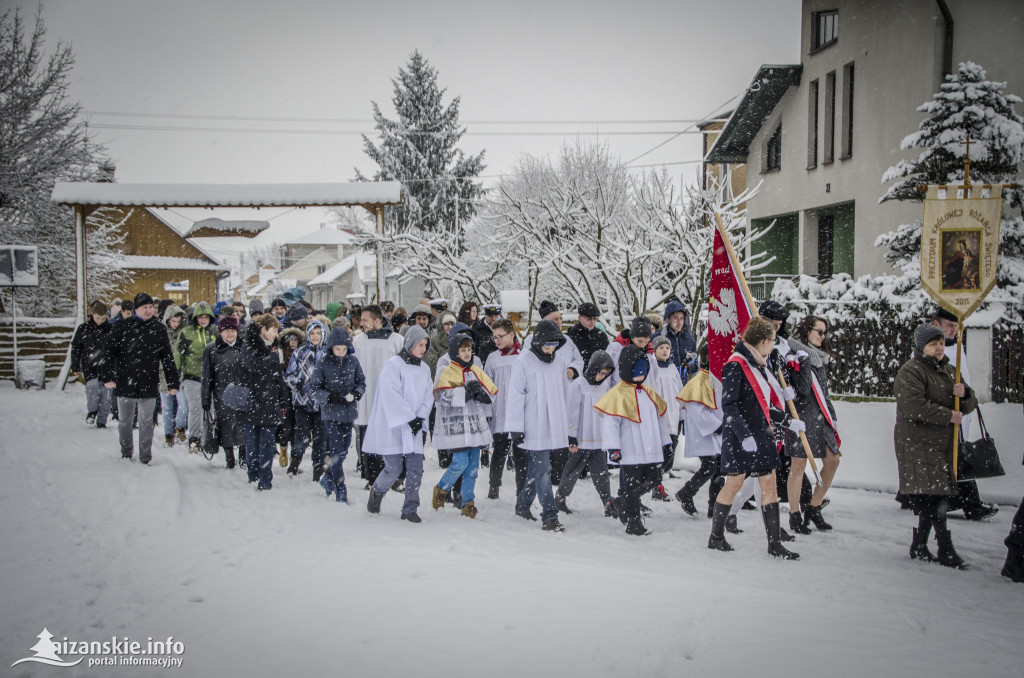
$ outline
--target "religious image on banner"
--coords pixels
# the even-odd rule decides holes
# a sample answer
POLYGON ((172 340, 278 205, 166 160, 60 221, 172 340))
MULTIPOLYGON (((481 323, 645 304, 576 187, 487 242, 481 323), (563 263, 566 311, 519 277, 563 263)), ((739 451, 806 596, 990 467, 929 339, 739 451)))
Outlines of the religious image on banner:
POLYGON ((921 287, 943 307, 963 319, 975 310, 996 283, 1002 202, 1002 185, 993 186, 976 184, 970 187, 933 185, 928 186, 924 207, 921 254, 921 287))
POLYGON ((722 370, 737 344, 741 341, 742 335, 754 313, 747 303, 734 267, 720 229, 716 227, 712 252, 712 274, 709 287, 708 330, 709 372, 720 381, 722 370))

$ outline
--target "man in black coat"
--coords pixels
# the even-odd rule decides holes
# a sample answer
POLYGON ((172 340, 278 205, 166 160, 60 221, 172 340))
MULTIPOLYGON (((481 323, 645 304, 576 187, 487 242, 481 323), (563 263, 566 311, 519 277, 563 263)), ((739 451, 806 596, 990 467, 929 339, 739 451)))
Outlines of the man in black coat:
POLYGON ((133 455, 133 423, 138 417, 140 462, 147 465, 152 459, 153 415, 159 391, 159 368, 163 368, 170 395, 176 395, 180 384, 166 328, 155 316, 156 309, 150 294, 140 293, 134 297, 134 315, 117 323, 110 332, 106 348, 106 359, 101 369, 101 378, 108 389, 116 388, 119 427, 119 437, 122 457, 131 460, 133 455))
POLYGON ((565 333, 576 345, 584 361, 584 370, 589 363, 590 359, 595 351, 608 349, 609 339, 607 334, 595 326, 601 314, 598 308, 594 303, 587 302, 578 306, 578 322, 565 333))
POLYGON ((87 424, 95 423, 97 428, 105 428, 110 409, 110 398, 100 379, 100 373, 105 355, 105 342, 113 325, 107 321, 108 308, 104 302, 98 300, 92 303, 90 319, 78 326, 72 341, 71 366, 71 375, 76 377, 80 374, 85 382, 87 402, 87 424))

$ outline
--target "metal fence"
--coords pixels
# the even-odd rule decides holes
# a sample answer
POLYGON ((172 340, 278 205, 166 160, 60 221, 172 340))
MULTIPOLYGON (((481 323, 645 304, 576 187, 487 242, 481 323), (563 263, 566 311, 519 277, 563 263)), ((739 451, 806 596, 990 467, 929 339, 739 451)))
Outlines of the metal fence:
POLYGON ((992 376, 991 389, 992 397, 995 402, 1024 402, 1024 327, 1007 323, 998 323, 992 327, 992 376))

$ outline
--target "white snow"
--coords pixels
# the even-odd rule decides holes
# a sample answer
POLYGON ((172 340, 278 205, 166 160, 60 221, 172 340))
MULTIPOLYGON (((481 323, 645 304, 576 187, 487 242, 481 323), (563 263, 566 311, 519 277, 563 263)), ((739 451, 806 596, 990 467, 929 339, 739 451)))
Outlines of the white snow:
POLYGON ((374 268, 369 277, 372 278, 375 274, 375 258, 372 253, 356 252, 344 258, 336 264, 330 267, 323 273, 310 280, 306 284, 307 287, 312 287, 318 285, 328 285, 334 282, 341 276, 353 269, 354 267, 358 267, 357 272, 368 267, 374 268))
POLYGON ((323 226, 318 230, 287 240, 285 244, 292 245, 354 245, 357 241, 357 237, 348 232, 332 226, 323 226))
POLYGON ((204 230, 210 230, 220 232, 244 232, 256 235, 267 229, 270 225, 269 221, 251 220, 224 220, 216 217, 212 217, 195 222, 183 236, 187 238, 193 237, 197 233, 204 230))
MULTIPOLYGON (((163 639, 170 635, 185 645, 182 669, 145 669, 153 676, 415 676, 422 678, 561 676, 793 676, 801 665, 828 676, 1018 676, 1024 657, 1020 634, 1024 587, 1000 577, 1006 532, 1024 485, 1020 443, 1024 432, 1019 404, 984 407, 1009 476, 979 483, 983 497, 1007 502, 990 522, 949 521, 958 550, 972 567, 964 573, 907 558, 913 516, 880 491, 896 487, 891 438, 893 403, 836 403, 845 452, 827 516, 837 529, 798 538, 799 563, 771 560, 758 513, 740 512, 742 534, 728 537, 737 551, 726 554, 706 550, 709 520, 684 516, 677 503, 652 503, 649 538, 628 537, 618 522, 605 518, 589 480, 576 485, 564 534, 549 534, 513 515, 512 474, 506 471, 501 500, 479 499, 480 519, 465 519, 449 507, 435 513, 429 506, 430 489, 442 473, 428 450, 419 526, 399 521, 399 497, 387 494, 380 517, 369 516, 351 455, 346 463, 352 506, 337 505, 312 482, 308 451, 299 478, 289 480, 275 462, 273 491, 258 494, 239 471, 162 444, 158 426, 152 468, 119 460, 116 427, 101 431, 85 424, 82 386, 25 392, 0 383, 0 582, 4 613, 0 622, 0 667, 30 655, 44 627, 58 640, 163 639)), ((139 667, 83 668, 67 675, 141 676, 139 667)), ((9 676, 56 675, 27 662, 9 676)), ((689 474, 666 482, 673 494, 689 474)), ((483 468, 477 487, 486 492, 483 468)))
POLYGON ((207 270, 216 271, 229 270, 225 267, 206 260, 180 257, 149 255, 124 255, 123 260, 123 268, 133 270, 160 269, 183 270, 207 270))
POLYGON ((51 199, 58 204, 113 205, 158 207, 163 206, 193 207, 304 206, 324 205, 395 204, 401 201, 401 184, 396 182, 246 184, 170 184, 124 183, 56 182, 51 199))

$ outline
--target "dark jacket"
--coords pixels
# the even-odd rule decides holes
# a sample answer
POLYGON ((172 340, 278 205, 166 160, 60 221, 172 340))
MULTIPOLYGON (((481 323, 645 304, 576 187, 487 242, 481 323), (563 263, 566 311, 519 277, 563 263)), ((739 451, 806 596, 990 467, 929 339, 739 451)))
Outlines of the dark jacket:
POLYGON ((260 336, 259 325, 252 324, 247 331, 240 366, 240 383, 250 389, 250 408, 241 413, 240 421, 243 426, 251 426, 265 428, 273 428, 282 423, 282 408, 287 407, 291 400, 291 392, 283 378, 283 371, 279 356, 271 346, 267 346, 260 336))
MULTIPOLYGON (((741 365, 727 362, 722 371, 722 392, 723 428, 721 469, 722 474, 744 473, 752 471, 774 469, 781 466, 774 431, 765 418, 757 397, 741 365), (758 446, 754 452, 743 450, 742 441, 751 435, 758 446)), ((757 371, 767 380, 767 372, 758 365, 757 361, 745 344, 740 343, 734 351, 747 359, 752 369, 757 371)), ((782 423, 787 417, 781 411, 769 405, 772 421, 782 423)))
POLYGON ((223 394, 229 384, 240 382, 240 363, 243 351, 243 342, 240 335, 234 345, 230 345, 219 337, 205 348, 202 359, 201 401, 202 409, 209 410, 212 406, 215 411, 218 443, 225 447, 231 447, 245 445, 239 422, 240 413, 223 405, 223 394))
POLYGON ((109 321, 97 326, 91 316, 87 321, 78 326, 72 340, 71 371, 81 373, 85 381, 89 381, 100 376, 105 356, 105 343, 113 326, 109 321))
MULTIPOLYGON (((896 422, 894 430, 894 444, 899 473, 899 491, 904 494, 955 495, 957 491, 952 469, 954 426, 950 421, 954 404, 953 388, 955 377, 954 370, 945 356, 939 361, 915 351, 914 356, 902 365, 896 376, 894 388, 896 400, 896 422)), ((973 390, 965 384, 966 396, 960 399, 959 410, 966 414, 976 409, 978 403, 973 390)))
MULTIPOLYGON (((813 382, 812 374, 817 377, 826 406, 833 421, 837 420, 835 410, 831 402, 828 381, 828 363, 815 367, 809 357, 793 358, 790 366, 785 371, 790 384, 796 393, 795 404, 799 416, 806 426, 806 436, 815 457, 824 457, 826 450, 839 452, 835 433, 822 412, 812 387, 813 382)), ((785 435, 785 444, 787 452, 793 456, 803 456, 805 453, 798 435, 788 430, 785 435)), ((797 341, 790 339, 790 347, 793 352, 802 351, 808 352, 809 348, 797 341)))
POLYGON ((165 326, 154 316, 145 322, 137 316, 133 316, 112 327, 106 342, 106 358, 101 368, 101 382, 116 382, 116 393, 118 397, 131 398, 155 398, 159 396, 160 382, 158 372, 162 365, 166 379, 168 390, 178 390, 179 380, 165 326))
POLYGON ((697 345, 691 330, 691 320, 689 311, 681 302, 674 300, 667 303, 664 313, 664 325, 662 329, 655 333, 652 338, 659 336, 664 336, 669 339, 671 346, 671 359, 680 370, 684 383, 698 371, 696 364, 692 361, 686 361, 686 353, 696 353, 697 345), (684 323, 680 333, 672 332, 668 320, 673 314, 680 311, 684 313, 684 323))
POLYGON ((366 380, 360 364, 353 352, 353 348, 347 332, 341 328, 335 328, 326 342, 326 352, 323 357, 316 365, 310 378, 309 388, 314 402, 319 406, 322 419, 328 421, 355 422, 357 416, 357 402, 366 391, 366 380), (349 351, 342 359, 333 354, 332 347, 341 344, 349 346, 349 351), (355 398, 350 402, 343 400, 346 394, 352 394, 355 398), (340 398, 343 402, 330 402, 333 393, 336 400, 340 398))
POLYGON ((609 345, 609 339, 607 334, 595 326, 593 330, 588 330, 578 322, 566 332, 566 336, 575 344, 583 358, 585 367, 589 365, 592 354, 598 350, 606 350, 609 345))

